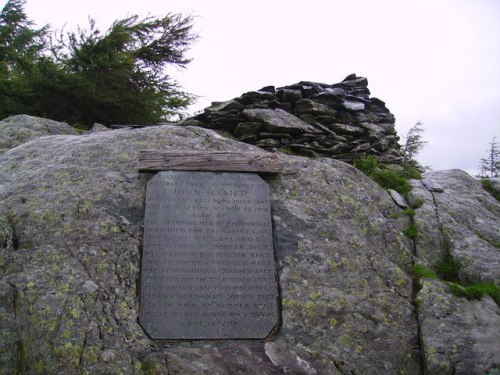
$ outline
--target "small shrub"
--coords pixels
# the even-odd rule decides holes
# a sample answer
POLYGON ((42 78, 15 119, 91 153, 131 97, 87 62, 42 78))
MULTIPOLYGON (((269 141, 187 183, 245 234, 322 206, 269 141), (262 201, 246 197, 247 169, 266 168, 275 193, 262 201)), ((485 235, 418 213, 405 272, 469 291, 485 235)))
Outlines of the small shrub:
POLYGON ((443 279, 447 280, 454 279, 458 279, 458 271, 460 267, 450 255, 446 259, 438 263, 434 268, 434 269, 438 275, 440 275, 443 279))
POLYGON ((403 163, 403 169, 400 173, 401 177, 402 177, 406 179, 420 179, 422 178, 421 171, 422 169, 417 165, 413 164, 406 162, 408 163, 403 163))
POLYGON ((385 169, 379 168, 379 164, 376 158, 370 155, 354 160, 353 165, 368 176, 378 183, 381 187, 398 191, 401 195, 406 196, 410 190, 411 187, 407 180, 413 178, 421 179, 420 171, 418 167, 408 162, 402 165, 403 169, 399 170, 385 169))
POLYGON ((407 208, 402 211, 403 214, 410 217, 414 217, 416 212, 415 209, 411 208, 407 208))
POLYGON ((420 264, 414 264, 411 269, 412 275, 416 276, 417 277, 423 277, 428 278, 437 279, 437 275, 432 270, 425 266, 420 264))
POLYGON ((354 160, 353 165, 358 169, 367 175, 370 176, 378 166, 378 162, 374 156, 368 155, 368 156, 354 160))
POLYGON ((418 231, 414 223, 410 223, 410 224, 407 228, 403 230, 403 234, 407 237, 413 239, 415 239, 418 235, 418 231))
POLYGON ((381 186, 387 189, 392 189, 398 191, 401 195, 405 196, 410 192, 411 187, 407 180, 399 175, 398 172, 391 170, 375 170, 371 175, 372 179, 375 181, 381 186))

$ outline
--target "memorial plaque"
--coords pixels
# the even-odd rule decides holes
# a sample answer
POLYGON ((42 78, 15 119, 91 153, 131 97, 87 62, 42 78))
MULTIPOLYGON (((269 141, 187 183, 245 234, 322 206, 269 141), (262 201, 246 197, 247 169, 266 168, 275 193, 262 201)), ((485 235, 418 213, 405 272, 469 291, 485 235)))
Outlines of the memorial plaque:
POLYGON ((256 173, 165 171, 155 175, 147 184, 144 232, 144 243, 141 274, 140 315, 139 322, 153 339, 224 339, 265 338, 278 323, 278 294, 272 236, 269 187, 256 173))

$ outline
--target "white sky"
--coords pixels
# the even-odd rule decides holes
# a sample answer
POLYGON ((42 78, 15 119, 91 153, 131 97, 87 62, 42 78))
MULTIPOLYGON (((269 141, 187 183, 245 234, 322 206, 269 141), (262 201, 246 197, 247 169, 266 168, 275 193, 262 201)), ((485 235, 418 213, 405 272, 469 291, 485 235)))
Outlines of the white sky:
MULTIPOLYGON (((474 174, 494 135, 500 143, 500 0, 421 0, 417 1, 363 0, 255 0, 247 1, 225 0, 131 0, 109 1, 27 0, 26 13, 39 25, 50 23, 55 30, 66 24, 66 29, 74 29, 77 25, 86 26, 88 16, 92 16, 103 31, 115 20, 132 14, 162 16, 170 12, 194 15, 194 29, 200 37, 189 53, 194 60, 186 70, 171 72, 186 90, 200 96, 198 102, 190 111, 198 111, 215 101, 227 100, 267 85, 281 86, 307 80, 335 84, 351 73, 367 77, 372 96, 382 99, 395 116, 398 133, 403 136, 419 119, 423 122, 428 143, 417 159, 436 170, 458 168, 474 174)), ((2 6, 7 2, 0 0, 2 6)))

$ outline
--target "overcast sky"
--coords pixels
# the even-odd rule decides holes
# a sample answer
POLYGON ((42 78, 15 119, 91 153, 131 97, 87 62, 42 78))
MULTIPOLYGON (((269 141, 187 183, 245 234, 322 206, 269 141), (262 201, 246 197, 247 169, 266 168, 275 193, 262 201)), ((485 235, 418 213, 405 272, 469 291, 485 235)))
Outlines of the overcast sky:
POLYGON ((500 143, 500 0, 421 0, 417 1, 361 0, 326 0, 322 1, 264 0, 239 1, 231 0, 131 0, 109 1, 27 0, 26 13, 40 26, 49 22, 55 30, 66 24, 66 29, 74 29, 76 25, 87 25, 87 17, 92 16, 103 31, 115 20, 132 14, 162 16, 170 12, 194 16, 194 29, 200 37, 189 52, 194 61, 183 71, 173 71, 173 75, 186 90, 201 96, 191 111, 196 111, 208 106, 210 102, 227 100, 246 92, 270 85, 281 86, 305 80, 335 84, 351 73, 367 77, 372 96, 382 99, 395 116, 398 133, 403 136, 418 120, 422 120, 425 129, 424 138, 429 142, 417 159, 436 170, 458 168, 475 175, 480 157, 486 157, 486 150, 494 135, 500 143))

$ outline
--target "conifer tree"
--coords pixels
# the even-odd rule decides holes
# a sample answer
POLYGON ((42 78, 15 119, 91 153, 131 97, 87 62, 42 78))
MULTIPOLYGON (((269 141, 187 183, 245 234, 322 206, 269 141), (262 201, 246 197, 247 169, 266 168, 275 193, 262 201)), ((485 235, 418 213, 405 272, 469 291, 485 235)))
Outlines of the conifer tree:
POLYGON ((170 13, 166 17, 139 19, 136 15, 115 21, 104 34, 96 28, 94 20, 90 19, 88 29, 78 28, 76 32, 60 32, 57 37, 49 37, 48 28, 34 29, 23 10, 25 0, 9 0, 0 16, 0 114, 1 118, 14 114, 25 113, 89 126, 95 122, 106 124, 152 124, 166 121, 193 101, 193 96, 181 90, 179 86, 166 72, 166 68, 173 66, 183 68, 191 61, 185 56, 190 45, 197 37, 191 32, 192 18, 170 13))
POLYGON ((427 142, 423 140, 422 134, 424 131, 422 122, 419 120, 408 132, 405 138, 405 143, 403 149, 404 163, 408 162, 413 161, 415 162, 415 158, 417 154, 421 151, 427 142))
POLYGON ((31 88, 31 81, 36 60, 40 57, 45 48, 44 45, 48 30, 47 26, 37 29, 33 29, 33 23, 29 20, 23 9, 26 0, 9 0, 0 14, 0 114, 2 118, 14 113, 20 113, 29 112, 29 103, 33 94, 31 88))
POLYGON ((490 146, 487 151, 488 155, 486 158, 480 158, 479 174, 476 176, 479 178, 491 178, 500 176, 500 150, 499 146, 494 136, 492 140, 489 144, 490 146))

